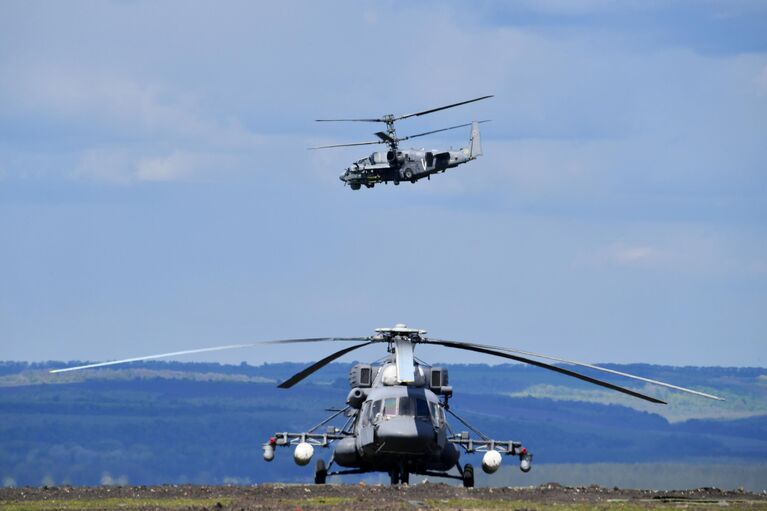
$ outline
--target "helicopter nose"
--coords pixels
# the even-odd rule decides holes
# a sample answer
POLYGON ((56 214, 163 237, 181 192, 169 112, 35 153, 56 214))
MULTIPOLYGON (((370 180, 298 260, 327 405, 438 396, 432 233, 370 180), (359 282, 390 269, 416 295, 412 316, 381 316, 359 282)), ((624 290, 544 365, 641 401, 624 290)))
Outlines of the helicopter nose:
POLYGON ((434 448, 436 444, 436 436, 431 422, 419 420, 412 417, 395 417, 379 423, 376 435, 377 439, 382 443, 382 451, 411 452, 424 452, 434 448))

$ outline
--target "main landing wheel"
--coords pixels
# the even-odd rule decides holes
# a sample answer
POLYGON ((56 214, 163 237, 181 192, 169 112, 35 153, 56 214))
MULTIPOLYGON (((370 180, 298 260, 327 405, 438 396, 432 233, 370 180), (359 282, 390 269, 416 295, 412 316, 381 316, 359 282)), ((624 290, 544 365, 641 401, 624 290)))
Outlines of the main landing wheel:
POLYGON ((316 463, 315 476, 315 484, 325 484, 327 476, 327 471, 324 460, 318 459, 316 463))
POLYGON ((410 474, 409 473, 405 468, 400 475, 400 483, 409 485, 409 478, 410 474))
POLYGON ((472 464, 467 464, 464 466, 463 477, 463 486, 466 488, 470 488, 474 487, 474 472, 472 464))
POLYGON ((390 482, 392 486, 399 484, 399 470, 397 469, 393 469, 389 471, 390 478, 390 482))

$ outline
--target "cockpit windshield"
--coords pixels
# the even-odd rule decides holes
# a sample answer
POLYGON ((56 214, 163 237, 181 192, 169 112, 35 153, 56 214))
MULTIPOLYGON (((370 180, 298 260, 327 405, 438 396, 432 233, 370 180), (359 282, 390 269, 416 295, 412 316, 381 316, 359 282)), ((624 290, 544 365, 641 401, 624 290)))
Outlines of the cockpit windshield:
POLYGON ((374 401, 370 407, 370 420, 374 421, 382 417, 407 416, 413 416, 423 418, 431 418, 434 422, 438 423, 442 420, 441 409, 436 403, 429 403, 426 399, 419 397, 404 396, 397 398, 387 398, 383 400, 374 401))

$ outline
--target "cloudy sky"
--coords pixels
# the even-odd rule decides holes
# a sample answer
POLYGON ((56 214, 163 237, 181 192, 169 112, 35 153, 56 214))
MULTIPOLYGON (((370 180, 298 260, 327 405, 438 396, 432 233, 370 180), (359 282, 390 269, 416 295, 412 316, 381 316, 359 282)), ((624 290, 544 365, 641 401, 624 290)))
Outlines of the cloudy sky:
MULTIPOLYGON (((367 335, 374 328, 404 321, 440 337, 503 345, 595 362, 644 362, 699 365, 767 365, 767 2, 705 1, 333 2, 43 2, 6 0, 0 4, 0 360, 107 359, 256 340, 314 335, 367 335), (378 126, 315 124, 312 119, 406 113, 487 94, 493 99, 399 123, 401 135, 482 119, 484 157, 428 181, 352 192, 337 176, 350 161, 370 153, 365 147, 307 152, 311 145, 369 140, 378 126)), ((325 347, 223 353, 199 359, 252 363, 317 359, 325 347)), ((417 140, 434 148, 467 143, 468 128, 417 140)), ((420 354, 431 361, 487 360, 443 350, 420 354)), ((374 359, 383 353, 368 347, 358 357, 374 359)))

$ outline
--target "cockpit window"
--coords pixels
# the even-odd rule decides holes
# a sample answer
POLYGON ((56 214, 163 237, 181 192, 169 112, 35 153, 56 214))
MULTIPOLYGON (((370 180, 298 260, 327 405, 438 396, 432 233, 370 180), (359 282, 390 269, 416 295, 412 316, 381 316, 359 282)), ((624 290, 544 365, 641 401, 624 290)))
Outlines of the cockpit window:
POLYGON ((422 399, 416 399, 416 416, 421 417, 429 417, 430 415, 428 404, 426 400, 422 399))
POLYGON ((431 410, 431 415, 434 422, 440 424, 443 420, 443 413, 441 409, 437 403, 431 402, 430 401, 429 406, 431 410))
POLYGON ((427 402, 426 399, 407 396, 397 398, 389 398, 372 402, 369 409, 369 417, 371 421, 375 420, 379 415, 390 416, 413 416, 425 418, 433 418, 434 422, 439 422, 440 412, 439 408, 436 404, 427 402))
POLYGON ((398 415, 405 416, 430 417, 430 414, 428 404, 425 399, 405 396, 399 398, 399 411, 398 415))
POLYGON ((400 397, 399 400, 399 411, 398 415, 403 416, 413 416, 413 403, 411 399, 407 397, 400 397))
POLYGON ((383 413, 387 416, 392 416, 397 415, 397 398, 388 398, 384 400, 384 409, 383 413))

